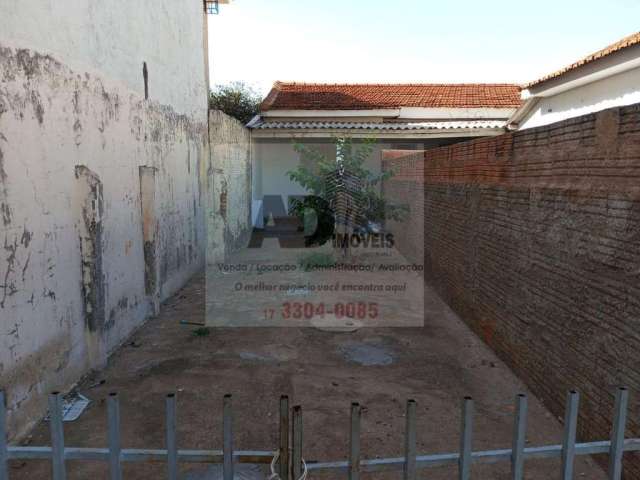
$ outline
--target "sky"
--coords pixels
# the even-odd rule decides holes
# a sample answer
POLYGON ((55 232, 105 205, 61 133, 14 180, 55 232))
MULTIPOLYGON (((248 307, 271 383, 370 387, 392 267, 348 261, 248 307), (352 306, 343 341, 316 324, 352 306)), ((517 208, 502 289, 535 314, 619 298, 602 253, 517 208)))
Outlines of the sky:
POLYGON ((234 0, 228 5, 220 5, 220 14, 209 17, 210 76, 212 85, 243 81, 265 95, 275 80, 290 81, 354 83, 410 83, 473 82, 526 83, 569 64, 626 36, 640 30, 640 0, 539 0, 532 2, 513 0, 392 0, 234 0))

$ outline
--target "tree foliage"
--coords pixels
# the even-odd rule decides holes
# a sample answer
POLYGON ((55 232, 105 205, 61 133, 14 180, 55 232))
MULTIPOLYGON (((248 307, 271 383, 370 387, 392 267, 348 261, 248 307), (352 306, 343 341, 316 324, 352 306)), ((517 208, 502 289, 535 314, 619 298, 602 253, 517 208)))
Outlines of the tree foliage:
POLYGON ((249 86, 242 82, 233 82, 228 84, 216 86, 210 93, 209 104, 209 109, 218 109, 242 122, 244 124, 248 123, 259 111, 259 107, 261 102, 261 96, 249 86))
MULTIPOLYGON (((404 205, 393 205, 386 201, 381 194, 379 186, 381 182, 393 176, 395 172, 388 170, 376 175, 364 166, 367 159, 372 155, 376 139, 367 138, 356 144, 350 137, 340 137, 334 139, 336 146, 337 160, 329 159, 320 151, 312 147, 298 143, 294 144, 294 148, 301 156, 302 161, 295 169, 287 172, 289 179, 297 183, 310 193, 322 199, 329 200, 326 189, 327 185, 326 178, 340 168, 359 178, 362 183, 362 190, 358 194, 363 207, 363 221, 383 222, 387 218, 395 220, 403 220, 408 212, 408 207, 404 205)), ((307 206, 304 202, 294 202, 291 209, 293 214, 299 214, 301 210, 307 206)))

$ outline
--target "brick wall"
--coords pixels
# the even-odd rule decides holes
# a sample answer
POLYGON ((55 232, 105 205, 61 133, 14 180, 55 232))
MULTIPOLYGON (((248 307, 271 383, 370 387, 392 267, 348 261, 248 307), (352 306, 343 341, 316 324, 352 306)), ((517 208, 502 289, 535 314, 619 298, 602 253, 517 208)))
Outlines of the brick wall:
MULTIPOLYGON (((498 353, 558 417, 563 415, 566 390, 577 387, 582 394, 579 427, 581 439, 604 439, 609 437, 615 386, 628 385, 636 397, 640 392, 640 104, 601 112, 534 129, 418 152, 385 151, 385 168, 394 168, 398 173, 383 185, 385 194, 392 200, 411 203, 412 215, 423 216, 425 225, 406 231, 409 222, 398 225, 390 222, 389 229, 396 230, 399 248, 409 257, 425 263, 425 277, 483 340, 498 353)), ((638 404, 632 398, 628 428, 629 435, 640 436, 638 404)), ((640 478, 640 458, 625 453, 627 478, 640 478)))

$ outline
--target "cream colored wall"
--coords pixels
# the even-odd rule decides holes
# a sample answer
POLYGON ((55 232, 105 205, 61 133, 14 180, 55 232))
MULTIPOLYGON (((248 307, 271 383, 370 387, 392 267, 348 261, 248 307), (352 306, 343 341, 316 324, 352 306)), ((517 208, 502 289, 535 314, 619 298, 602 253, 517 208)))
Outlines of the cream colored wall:
POLYGON ((104 365, 109 354, 154 311, 154 304, 172 294, 205 265, 204 180, 208 165, 207 112, 204 67, 202 1, 132 0, 95 1, 57 0, 53 2, 2 2, 0 9, 0 237, 6 253, 0 256, 0 388, 7 389, 10 436, 22 433, 42 416, 48 391, 69 389, 87 370, 104 365), (140 167, 146 167, 148 193, 142 211, 140 167), (141 62, 148 63, 150 99, 145 101, 141 62), (146 261, 153 261, 158 276, 153 283, 144 275, 146 261), (98 224, 86 223, 92 209, 98 224), (89 196, 95 193, 100 197, 99 205, 93 204, 89 196), (143 223, 147 226, 147 244, 143 235, 143 223))

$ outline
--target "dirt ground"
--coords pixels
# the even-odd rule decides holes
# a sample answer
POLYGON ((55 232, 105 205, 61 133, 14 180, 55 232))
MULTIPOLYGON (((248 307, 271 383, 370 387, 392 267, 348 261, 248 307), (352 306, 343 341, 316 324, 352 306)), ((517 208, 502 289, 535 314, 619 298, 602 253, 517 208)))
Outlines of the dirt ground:
MULTIPOLYGON (((245 450, 276 450, 279 396, 289 394, 292 405, 302 405, 304 422, 304 458, 309 462, 347 459, 350 403, 357 400, 363 407, 362 430, 362 458, 402 456, 405 402, 410 398, 417 400, 418 454, 455 452, 459 445, 461 399, 467 394, 475 399, 474 450, 508 448, 511 444, 515 395, 528 390, 512 373, 427 286, 424 294, 425 327, 363 328, 351 333, 326 332, 315 328, 210 328, 207 335, 197 335, 197 326, 183 323, 204 323, 206 281, 204 272, 163 305, 160 316, 150 320, 111 357, 108 367, 85 378, 76 389, 92 401, 78 421, 64 423, 66 445, 80 447, 107 447, 105 399, 110 392, 120 393, 123 448, 164 448, 164 396, 177 391, 179 449, 219 449, 222 445, 222 395, 232 393, 235 416, 235 448, 245 450)), ((561 443, 561 424, 529 393, 528 446, 561 443)), ((10 471, 11 479, 50 479, 49 461, 13 462, 10 471)), ((68 479, 108 479, 106 463, 68 461, 68 479)), ((559 460, 526 461, 526 479, 559 478, 559 460)), ((164 478, 165 464, 124 464, 124 476, 128 479, 164 478)), ((473 465, 472 476, 479 479, 509 479, 509 464, 473 465)), ((577 457, 575 478, 600 479, 605 475, 591 458, 577 457)), ((182 466, 183 477, 190 480, 219 478, 216 468, 205 465, 182 466)), ((448 479, 457 477, 456 468, 421 469, 419 478, 448 479)), ((26 441, 33 446, 49 444, 48 423, 42 422, 26 441)), ((401 478, 401 472, 365 475, 365 479, 401 478)), ((335 474, 314 474, 310 478, 342 478, 335 474)))

